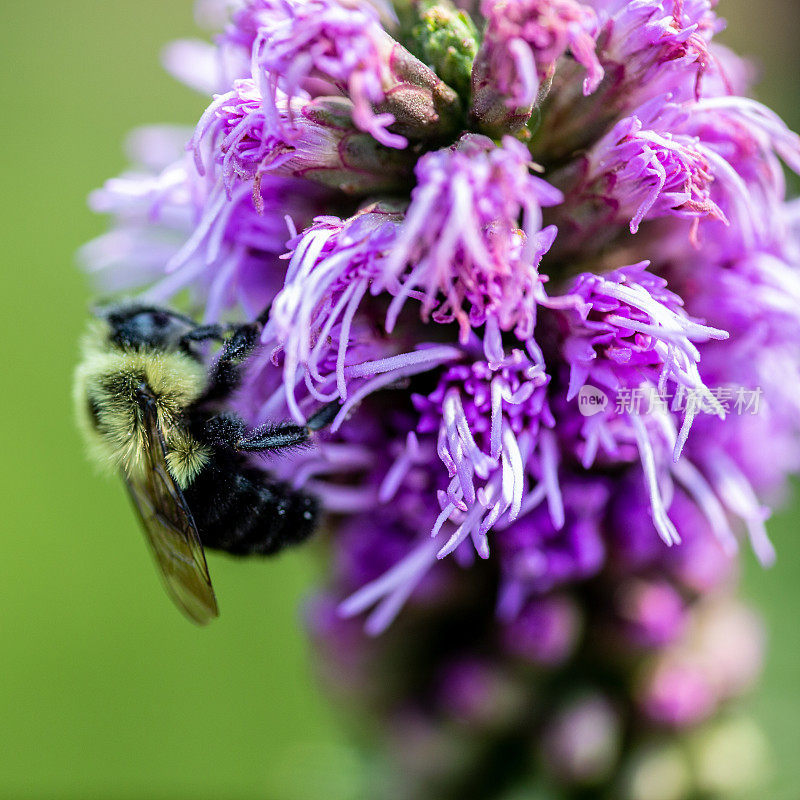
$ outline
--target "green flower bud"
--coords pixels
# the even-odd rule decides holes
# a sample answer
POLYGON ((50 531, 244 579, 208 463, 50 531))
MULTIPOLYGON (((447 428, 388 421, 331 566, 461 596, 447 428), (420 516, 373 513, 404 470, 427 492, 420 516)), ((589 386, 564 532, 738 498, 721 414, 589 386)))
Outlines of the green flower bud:
POLYGON ((470 97, 472 67, 480 45, 480 33, 469 14, 456 8, 449 0, 421 0, 417 5, 418 22, 411 31, 409 45, 422 61, 431 66, 441 79, 455 90, 465 101, 470 97))
POLYGON ((382 87, 387 98, 375 108, 379 112, 390 112, 396 119, 390 130, 413 140, 445 140, 454 136, 464 124, 464 108, 458 94, 429 67, 386 33, 381 44, 381 56, 386 67, 382 87))
POLYGON ((771 755, 769 745, 763 732, 755 722, 746 716, 736 716, 716 721, 695 733, 690 740, 689 747, 694 764, 699 791, 705 796, 727 800, 738 797, 747 798, 755 796, 766 783, 771 773, 771 755))
POLYGON ((631 757, 623 770, 620 788, 617 796, 622 800, 685 800, 692 796, 692 780, 689 760, 679 745, 673 742, 657 742, 638 749, 631 757))

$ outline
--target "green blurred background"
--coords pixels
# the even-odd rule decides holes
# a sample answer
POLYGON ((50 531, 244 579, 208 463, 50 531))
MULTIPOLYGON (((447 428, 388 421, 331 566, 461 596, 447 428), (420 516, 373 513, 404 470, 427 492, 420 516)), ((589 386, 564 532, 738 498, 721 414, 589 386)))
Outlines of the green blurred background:
MULTIPOLYGON (((128 129, 147 122, 191 123, 203 109, 203 99, 175 83, 160 69, 160 47, 171 38, 196 35, 190 0, 3 0, 0 56, 3 79, 0 221, 4 259, 2 291, 4 360, 2 402, 2 538, 0 546, 0 800, 36 798, 311 800, 351 800, 355 765, 335 715, 315 685, 300 622, 302 597, 316 570, 309 554, 290 554, 270 564, 242 564, 211 556, 211 566, 224 614, 206 631, 187 625, 164 597, 120 484, 97 480, 84 460, 71 417, 70 380, 89 295, 72 255, 79 245, 104 229, 104 221, 89 214, 84 200, 89 191, 125 166, 121 144, 128 129)), ((778 766, 770 800, 796 800, 800 795, 800 625, 800 538, 796 536, 799 506, 775 518, 771 529, 781 554, 779 566, 765 574, 746 557, 746 593, 765 611, 771 634, 771 653, 764 686, 750 706, 771 736, 778 766)), ((800 129, 800 59, 797 46, 799 10, 794 0, 722 0, 720 11, 732 24, 724 40, 764 64, 761 97, 800 129)))

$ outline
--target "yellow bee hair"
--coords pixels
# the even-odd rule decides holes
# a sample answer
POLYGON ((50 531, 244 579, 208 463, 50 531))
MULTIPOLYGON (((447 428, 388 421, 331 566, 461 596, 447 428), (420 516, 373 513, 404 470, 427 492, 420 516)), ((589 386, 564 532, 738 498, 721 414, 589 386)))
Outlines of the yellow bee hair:
POLYGON ((181 489, 187 487, 210 458, 207 449, 186 431, 181 419, 183 412, 203 394, 207 380, 205 366, 183 352, 148 348, 129 349, 110 341, 108 325, 101 320, 94 320, 82 342, 82 359, 75 373, 74 396, 78 422, 87 443, 90 458, 104 472, 123 470, 130 477, 142 477, 146 470, 146 432, 135 390, 144 382, 154 395, 159 424, 164 436, 169 470, 181 489))

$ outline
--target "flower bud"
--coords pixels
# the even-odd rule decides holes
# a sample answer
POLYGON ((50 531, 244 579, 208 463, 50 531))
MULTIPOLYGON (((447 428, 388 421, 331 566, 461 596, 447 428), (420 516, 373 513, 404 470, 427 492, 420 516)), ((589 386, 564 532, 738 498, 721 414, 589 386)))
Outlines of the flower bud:
POLYGON ((254 78, 265 87, 265 112, 274 120, 281 110, 283 93, 293 100, 340 93, 350 99, 354 105, 353 122, 357 128, 370 134, 387 147, 402 149, 408 145, 408 139, 444 139, 455 134, 461 126, 463 112, 458 95, 430 69, 393 38, 381 25, 378 13, 369 3, 340 3, 335 0, 305 0, 275 4, 278 21, 270 17, 259 29, 254 46, 254 78))
POLYGON ((410 34, 410 48, 463 98, 468 98, 471 90, 472 66, 480 44, 480 34, 472 19, 467 13, 456 8, 450 0, 422 0, 416 4, 418 20, 410 34))
POLYGON ((303 107, 302 114, 309 123, 317 125, 330 136, 330 146, 322 149, 309 160, 299 154, 303 151, 298 149, 297 158, 287 162, 287 168, 291 174, 309 179, 350 194, 361 194, 391 191, 409 179, 414 159, 404 151, 384 147, 369 134, 352 126, 352 103, 345 98, 335 97, 321 97, 310 101, 303 107))
POLYGON ((691 794, 691 778, 689 761, 680 747, 672 743, 658 743, 642 748, 634 754, 623 771, 619 795, 620 800, 685 800, 691 794))
POLYGON ((715 690, 712 679, 692 654, 679 652, 668 652, 655 659, 647 673, 638 694, 640 709, 648 719, 658 724, 677 728, 690 727, 707 719, 716 709, 720 699, 715 690))
POLYGON ((377 112, 390 114, 395 118, 390 130, 394 133, 412 140, 439 139, 445 140, 458 132, 463 126, 463 108, 457 93, 432 70, 388 34, 384 34, 377 45, 384 67, 381 73, 382 87, 384 99, 374 107, 377 112))
POLYGON ((191 143, 200 173, 207 169, 203 161, 204 150, 210 151, 210 159, 219 170, 229 196, 238 182, 253 181, 253 194, 257 209, 262 203, 260 187, 261 176, 267 173, 304 178, 350 194, 365 194, 396 190, 408 180, 413 166, 413 156, 408 152, 386 147, 354 125, 355 107, 349 99, 337 96, 290 100, 285 94, 279 97, 278 117, 274 120, 265 113, 262 92, 251 79, 236 81, 232 91, 216 99, 201 119, 191 143))
POLYGON ((757 614, 745 605, 732 598, 725 598, 704 607, 696 620, 694 634, 694 645, 709 677, 721 698, 728 699, 742 696, 752 687, 760 675, 763 667, 765 644, 765 634, 763 622, 757 614))
MULTIPOLYGON (((490 65, 490 53, 482 48, 477 55, 473 65, 472 82, 472 100, 470 115, 477 127, 485 134, 494 138, 499 138, 506 134, 512 134, 521 131, 531 118, 534 108, 534 102, 516 103, 503 92, 491 76, 490 65)), ((549 87, 549 81, 544 84, 549 87)))
POLYGON ((555 668, 567 661, 574 652, 579 642, 582 626, 580 611, 576 603, 567 596, 553 595, 529 601, 516 618, 503 627, 501 638, 504 651, 525 662, 540 666, 555 668))
POLYGON ((621 722, 617 712, 605 696, 595 693, 587 693, 574 699, 559 710, 547 726, 542 736, 541 751, 544 765, 558 778, 569 785, 584 786, 597 784, 607 778, 614 767, 619 755, 621 732, 621 722))
POLYGON ((529 705, 526 691, 521 684, 497 664, 476 658, 456 660, 445 666, 440 677, 439 696, 441 706, 448 715, 471 730, 503 730, 514 724, 529 705))
POLYGON ((482 0, 481 10, 487 21, 486 36, 474 64, 472 116, 483 133, 494 137, 521 130, 531 117, 534 108, 539 108, 550 90, 559 60, 568 52, 588 72, 582 86, 585 94, 593 94, 602 80, 604 72, 595 52, 598 21, 596 14, 588 5, 572 0, 482 0))
POLYGON ((684 602, 677 590, 665 581, 648 581, 632 579, 624 583, 615 594, 615 609, 622 627, 623 636, 635 646, 646 647, 654 647, 663 646, 675 640, 683 632, 686 615, 684 602))
POLYGON ((756 796, 758 789, 763 787, 771 770, 770 750, 763 731, 748 717, 735 717, 717 721, 700 731, 690 740, 689 747, 694 763, 698 793, 705 797, 730 799, 738 797, 743 798, 756 796))

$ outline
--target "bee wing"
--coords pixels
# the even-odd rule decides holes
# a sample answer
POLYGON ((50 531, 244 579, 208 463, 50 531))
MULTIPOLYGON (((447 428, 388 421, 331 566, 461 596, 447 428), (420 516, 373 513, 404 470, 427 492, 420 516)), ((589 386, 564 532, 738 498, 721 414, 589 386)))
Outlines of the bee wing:
POLYGON ((139 515, 142 526, 169 595, 186 616, 198 624, 206 624, 219 614, 204 552, 194 520, 182 492, 167 469, 164 439, 155 409, 151 403, 144 403, 143 408, 147 450, 148 467, 142 480, 125 476, 125 482, 139 515))

